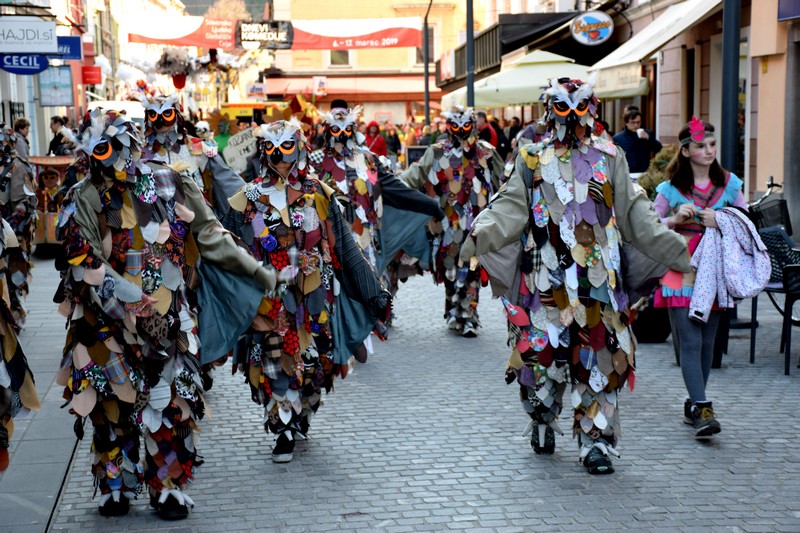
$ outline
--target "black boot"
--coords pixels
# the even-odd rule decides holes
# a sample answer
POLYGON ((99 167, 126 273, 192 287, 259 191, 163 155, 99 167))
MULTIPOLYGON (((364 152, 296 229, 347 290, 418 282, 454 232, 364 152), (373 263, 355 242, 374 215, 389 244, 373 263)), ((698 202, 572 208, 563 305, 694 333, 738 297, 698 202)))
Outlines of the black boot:
POLYGON ((112 517, 123 516, 129 513, 130 503, 128 498, 121 494, 118 502, 114 501, 113 497, 108 499, 103 505, 99 506, 99 513, 101 516, 112 517))
POLYGON ((599 475, 610 474, 614 472, 614 469, 611 460, 600 450, 596 447, 592 447, 588 454, 583 461, 584 466, 587 468, 589 474, 594 475, 599 475))
POLYGON ((534 427, 531 438, 531 445, 536 454, 553 454, 555 449, 555 437, 553 428, 547 425, 544 434, 544 442, 540 444, 540 433, 539 428, 543 425, 538 425, 540 426, 534 427))
POLYGON ((186 519, 189 514, 188 506, 179 502, 174 496, 169 495, 163 504, 158 504, 158 514, 161 519, 170 521, 186 519))
POLYGON ((287 433, 290 435, 292 434, 285 431, 279 435, 275 446, 272 452, 272 460, 276 463, 289 463, 293 458, 293 452, 295 445, 295 441, 292 437, 291 441, 287 433))

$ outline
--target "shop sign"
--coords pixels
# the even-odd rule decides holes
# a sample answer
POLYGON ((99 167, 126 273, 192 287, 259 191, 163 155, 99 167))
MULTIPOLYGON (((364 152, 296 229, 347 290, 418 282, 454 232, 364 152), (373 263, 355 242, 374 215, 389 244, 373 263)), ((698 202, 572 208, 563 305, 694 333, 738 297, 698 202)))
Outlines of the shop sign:
POLYGON ((285 21, 263 21, 261 22, 240 22, 237 34, 238 39, 244 48, 253 49, 291 49, 293 40, 293 30, 291 22, 285 21))
POLYGON ((32 75, 37 74, 47 69, 49 64, 47 58, 42 55, 2 55, 0 58, 0 68, 13 74, 24 75, 32 75))
POLYGON ((60 59, 65 61, 74 60, 83 61, 83 55, 82 53, 83 49, 82 40, 80 36, 57 36, 58 52, 55 54, 48 55, 49 58, 54 59, 60 59))
POLYGON ((36 17, 14 16, 0 17, 0 53, 23 54, 56 53, 58 49, 55 21, 46 21, 36 17))
POLYGON ((82 83, 85 85, 93 85, 102 84, 102 72, 100 66, 82 66, 81 69, 82 83))
POLYGON ((267 95, 266 84, 262 83, 246 83, 246 89, 247 97, 250 98, 260 100, 267 100, 267 95))
POLYGON ((598 11, 590 11, 581 14, 573 19, 570 30, 572 35, 575 40, 584 45, 593 46, 601 44, 605 42, 613 35, 614 25, 612 18, 604 12, 598 11))

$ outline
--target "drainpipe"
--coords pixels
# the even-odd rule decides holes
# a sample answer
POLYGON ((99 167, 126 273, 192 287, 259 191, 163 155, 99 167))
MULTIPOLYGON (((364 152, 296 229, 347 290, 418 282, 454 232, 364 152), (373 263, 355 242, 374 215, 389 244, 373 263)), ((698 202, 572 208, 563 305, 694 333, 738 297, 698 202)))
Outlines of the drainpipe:
POLYGON ((466 0, 466 78, 467 100, 467 106, 474 107, 474 72, 475 68, 474 61, 474 38, 473 15, 473 0, 466 0))
POLYGON ((424 110, 425 116, 424 121, 426 125, 430 125, 430 101, 429 78, 429 47, 428 24, 428 17, 433 1, 434 0, 430 0, 429 4, 424 17, 423 24, 424 78, 424 110))

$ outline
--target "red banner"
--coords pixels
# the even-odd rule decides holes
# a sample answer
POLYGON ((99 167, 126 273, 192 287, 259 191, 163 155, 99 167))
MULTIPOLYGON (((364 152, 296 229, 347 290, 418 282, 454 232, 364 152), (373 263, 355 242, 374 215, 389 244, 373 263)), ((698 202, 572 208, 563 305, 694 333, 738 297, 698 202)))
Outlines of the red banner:
POLYGON ((138 33, 129 33, 128 42, 172 45, 177 46, 194 46, 208 49, 214 48, 232 51, 235 47, 235 40, 236 20, 223 20, 205 19, 200 16, 181 16, 177 17, 161 17, 150 19, 145 23, 137 24, 138 33))
POLYGON ((294 31, 292 49, 313 50, 319 49, 342 50, 366 48, 418 47, 423 45, 420 18, 388 18, 384 19, 315 20, 292 20, 294 31))
POLYGON ((81 72, 82 84, 87 85, 93 85, 102 84, 102 72, 100 66, 81 66, 81 72))

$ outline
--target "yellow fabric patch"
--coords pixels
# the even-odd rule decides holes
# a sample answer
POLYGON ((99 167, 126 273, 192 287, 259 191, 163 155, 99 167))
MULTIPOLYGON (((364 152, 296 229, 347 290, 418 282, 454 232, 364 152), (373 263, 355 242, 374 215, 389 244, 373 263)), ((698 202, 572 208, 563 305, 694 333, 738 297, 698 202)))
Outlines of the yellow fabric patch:
POLYGON ((533 170, 538 166, 539 160, 539 156, 530 154, 529 155, 528 150, 523 150, 520 152, 523 158, 523 159, 528 167, 533 170))
POLYGON ((508 362, 508 366, 513 369, 520 369, 524 364, 520 353, 518 349, 514 348, 508 362))
POLYGON ((172 291, 162 284, 155 292, 150 295, 152 297, 158 299, 153 305, 160 314, 166 316, 172 303, 172 291))
POLYGON ((267 315, 273 308, 271 300, 265 297, 261 301, 257 313, 263 315, 267 315))
POLYGON ((122 221, 121 224, 122 229, 131 229, 137 227, 137 220, 130 196, 129 194, 123 194, 123 204, 120 213, 122 221))
POLYGON ((77 266, 81 264, 83 261, 88 255, 89 254, 80 254, 82 255, 69 259, 68 262, 69 264, 77 266))
POLYGON ((356 180, 355 181, 355 187, 358 193, 361 194, 366 194, 368 191, 366 183, 363 179, 358 179, 356 180))
POLYGON ((330 202, 328 198, 323 194, 318 191, 314 194, 315 200, 315 206, 319 217, 321 221, 327 220, 329 211, 329 206, 330 202))

